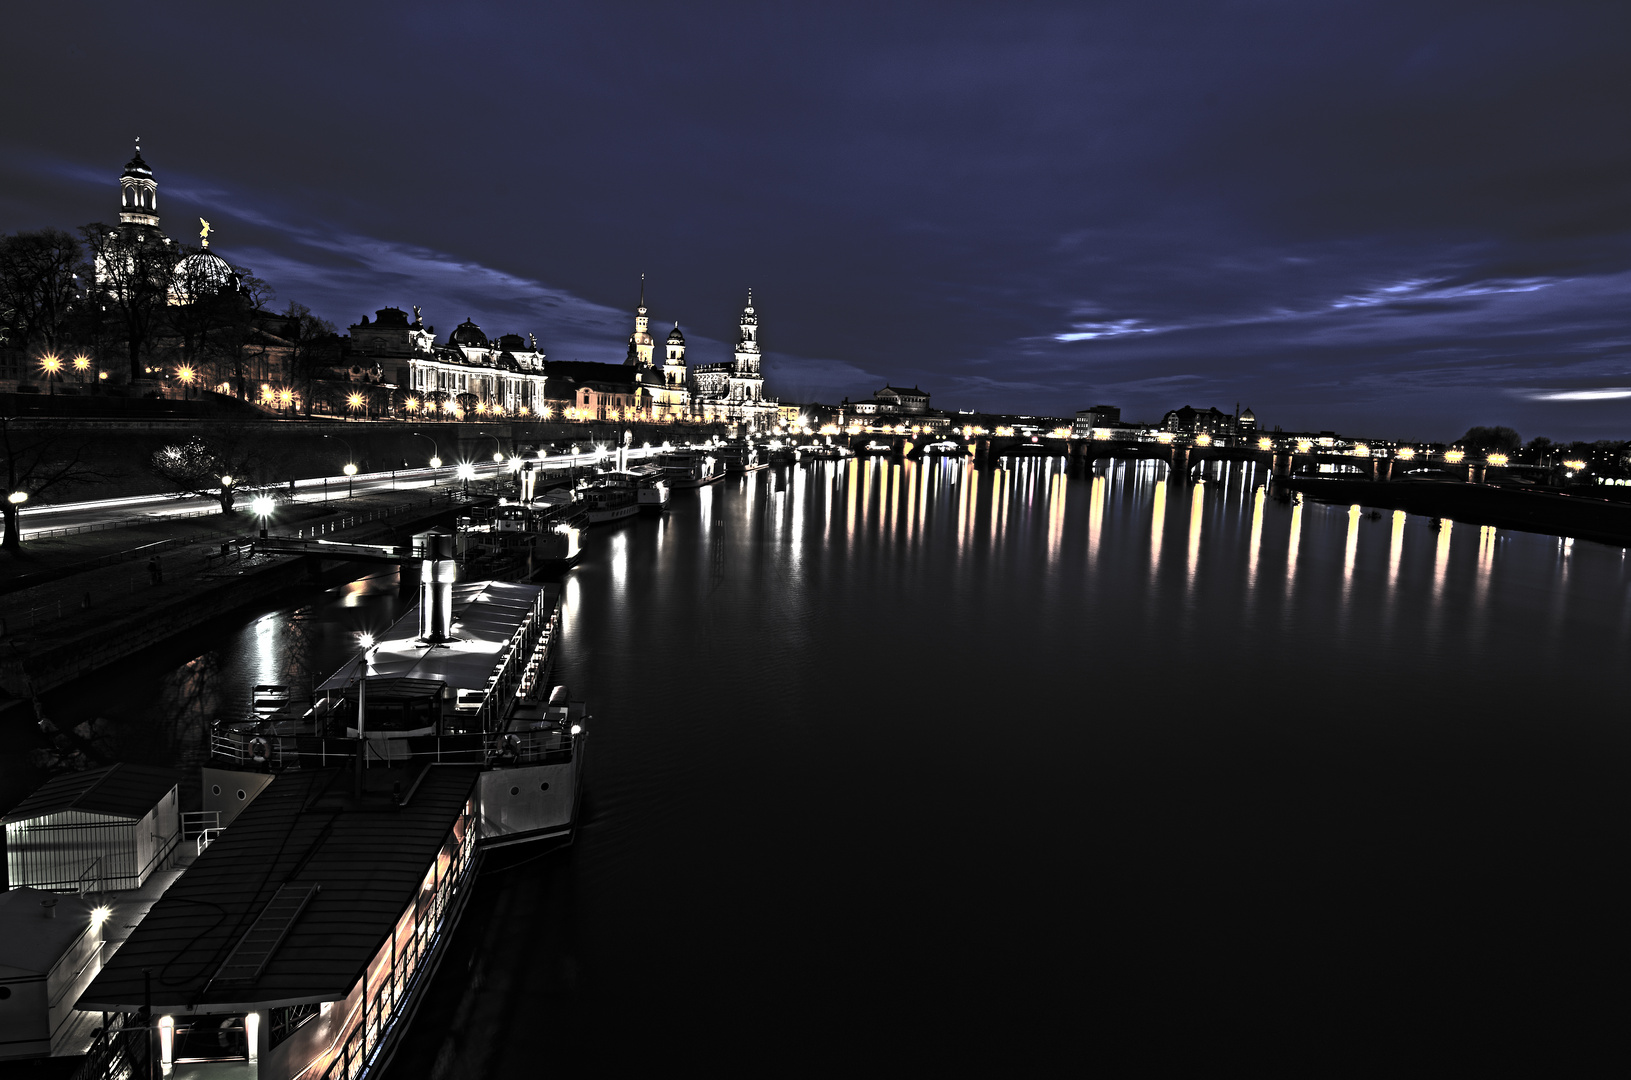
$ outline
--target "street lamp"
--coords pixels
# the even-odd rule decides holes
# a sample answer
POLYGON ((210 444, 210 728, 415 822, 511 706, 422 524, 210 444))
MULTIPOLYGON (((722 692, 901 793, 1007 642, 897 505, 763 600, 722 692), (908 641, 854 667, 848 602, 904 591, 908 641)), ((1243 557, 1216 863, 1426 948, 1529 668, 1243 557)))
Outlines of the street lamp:
POLYGON ((48 384, 48 396, 54 396, 54 380, 59 376, 62 369, 62 360, 54 354, 47 354, 40 359, 40 366, 46 375, 48 384))
MULTIPOLYGON (((439 446, 436 440, 432 437, 419 432, 411 432, 411 436, 425 438, 433 444, 433 454, 429 460, 429 466, 433 469, 438 469, 442 466, 442 461, 439 456, 439 446)), ((433 476, 433 488, 436 482, 433 476)))
POLYGON ((468 498, 469 490, 469 484, 475 475, 475 469, 473 465, 469 463, 463 463, 458 467, 457 474, 458 478, 464 481, 464 493, 468 498))
POLYGON ((27 492, 19 490, 9 493, 7 497, 9 503, 19 506, 27 501, 29 497, 27 492))
POLYGON ((74 369, 80 376, 81 382, 84 382, 87 374, 91 367, 92 363, 89 357, 82 353, 75 355, 72 361, 72 365, 74 369))
POLYGON ((348 440, 337 435, 325 434, 323 438, 339 440, 346 446, 348 459, 342 471, 348 478, 348 498, 354 494, 352 479, 358 470, 353 460, 355 456, 348 440))
POLYGON ((261 495, 254 498, 251 503, 251 510, 259 519, 259 531, 262 538, 267 538, 267 521, 273 510, 274 506, 273 500, 268 495, 261 495))
POLYGON ((184 384, 184 400, 190 397, 190 388, 197 378, 197 373, 192 367, 184 365, 178 368, 176 372, 176 378, 184 384))
POLYGON ((362 393, 353 391, 347 397, 347 406, 349 411, 354 413, 364 407, 364 397, 362 393))

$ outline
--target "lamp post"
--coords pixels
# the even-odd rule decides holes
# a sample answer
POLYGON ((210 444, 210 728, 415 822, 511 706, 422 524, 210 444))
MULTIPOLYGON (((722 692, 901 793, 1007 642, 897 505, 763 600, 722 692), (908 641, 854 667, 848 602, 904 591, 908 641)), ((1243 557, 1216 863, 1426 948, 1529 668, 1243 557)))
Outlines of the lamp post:
POLYGON ((364 409, 364 395, 360 392, 353 391, 347 397, 347 404, 348 412, 353 414, 359 410, 364 409))
POLYGON ((75 371, 80 377, 80 381, 82 384, 86 381, 88 373, 92 365, 91 359, 83 353, 79 353, 72 360, 72 365, 75 371))
MULTIPOLYGON (((430 469, 440 469, 442 462, 439 456, 439 445, 433 437, 416 431, 409 433, 415 437, 424 438, 432 442, 433 448, 433 454, 429 461, 430 469)), ((433 476, 433 487, 435 484, 435 479, 433 476)))
POLYGON ((469 494, 469 485, 471 480, 475 475, 475 469, 473 465, 469 463, 463 463, 458 467, 457 474, 460 479, 464 482, 464 493, 467 498, 469 494))
POLYGON ((62 368, 62 360, 54 354, 46 354, 39 361, 41 367, 46 376, 48 387, 48 396, 54 396, 54 387, 56 378, 60 375, 62 368))
POLYGON ((266 538, 268 534, 267 524, 274 507, 273 500, 267 495, 255 496, 251 503, 252 512, 259 518, 259 534, 261 538, 266 538))
POLYGON ((196 371, 190 366, 183 365, 176 370, 176 377, 184 385, 184 400, 190 399, 190 390, 197 377, 196 371))
POLYGON ((348 460, 341 471, 348 477, 348 498, 354 496, 353 479, 358 470, 353 460, 355 456, 348 440, 336 435, 324 434, 324 439, 334 439, 343 443, 347 449, 348 460))

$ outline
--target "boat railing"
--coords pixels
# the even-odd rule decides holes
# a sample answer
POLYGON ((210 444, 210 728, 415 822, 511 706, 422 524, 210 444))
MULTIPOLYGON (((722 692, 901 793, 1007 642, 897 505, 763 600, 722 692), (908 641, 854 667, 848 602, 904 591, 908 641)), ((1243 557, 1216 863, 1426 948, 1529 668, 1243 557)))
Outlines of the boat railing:
POLYGON ((102 877, 101 872, 102 856, 97 856, 78 877, 76 893, 82 897, 92 893, 102 892, 102 877))
MULTIPOLYGON (((390 765, 426 761, 445 764, 552 764, 572 761, 572 739, 555 730, 547 730, 504 733, 471 732, 455 734, 390 737, 370 736, 366 738, 366 760, 372 764, 390 765)), ((301 734, 255 736, 266 743, 268 752, 258 758, 245 753, 240 744, 218 735, 213 741, 215 755, 229 762, 256 769, 269 766, 273 772, 288 768, 320 768, 342 766, 355 759, 359 740, 355 738, 301 734)))

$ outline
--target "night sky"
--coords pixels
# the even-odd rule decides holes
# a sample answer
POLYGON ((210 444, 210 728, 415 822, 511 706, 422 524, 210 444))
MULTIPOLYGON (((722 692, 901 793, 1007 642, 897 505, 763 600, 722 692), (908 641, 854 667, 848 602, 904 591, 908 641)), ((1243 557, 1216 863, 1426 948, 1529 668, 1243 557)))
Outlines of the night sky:
POLYGON ((117 218, 117 178, 137 134, 158 180, 164 230, 190 240, 208 217, 216 251, 343 327, 382 306, 420 304, 442 337, 468 314, 490 333, 534 331, 551 358, 622 361, 642 271, 659 339, 678 318, 698 363, 725 358, 748 286, 755 290, 771 394, 795 400, 867 397, 886 382, 930 389, 934 406, 1064 413, 1104 401, 1146 420, 1180 405, 1250 406, 1265 425, 1387 437, 1451 439, 1472 424, 1509 423, 1525 436, 1631 438, 1631 6, 1623 3, 1139 3, 1100 4, 752 4, 22 5, 8 14, 7 122, 0 130, 0 232, 117 218))

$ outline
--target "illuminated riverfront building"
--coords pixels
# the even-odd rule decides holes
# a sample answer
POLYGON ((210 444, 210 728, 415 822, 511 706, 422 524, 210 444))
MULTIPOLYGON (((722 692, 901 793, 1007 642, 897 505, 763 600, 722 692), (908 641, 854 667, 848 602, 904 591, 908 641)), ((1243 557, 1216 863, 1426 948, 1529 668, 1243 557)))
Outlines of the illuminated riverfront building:
POLYGON ((693 369, 691 410, 694 417, 706 421, 722 421, 739 425, 746 431, 769 430, 774 424, 777 413, 776 401, 765 399, 758 332, 758 320, 750 291, 739 321, 739 331, 732 362, 699 365, 693 369))

